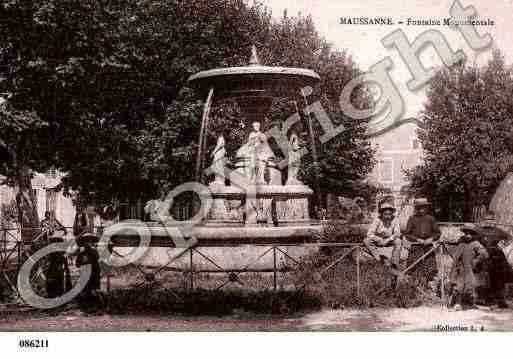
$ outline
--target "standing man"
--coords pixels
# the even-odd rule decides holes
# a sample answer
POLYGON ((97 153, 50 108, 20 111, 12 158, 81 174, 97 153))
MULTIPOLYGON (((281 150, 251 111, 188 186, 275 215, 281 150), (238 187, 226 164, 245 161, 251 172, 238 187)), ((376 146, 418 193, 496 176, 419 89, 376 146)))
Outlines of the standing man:
POLYGON ((393 268, 398 269, 400 264, 401 238, 401 233, 399 225, 395 218, 395 208, 392 204, 384 203, 379 208, 378 213, 380 213, 370 226, 365 239, 363 240, 365 245, 374 258, 386 264, 390 264, 393 268), (388 259, 384 255, 379 253, 378 247, 392 247, 392 251, 390 263, 388 263, 388 259))
MULTIPOLYGON (((411 248, 410 255, 410 263, 414 261, 430 250, 440 237, 441 233, 436 220, 433 216, 428 213, 431 204, 424 198, 419 198, 414 200, 414 214, 408 220, 404 235, 409 242, 421 244, 411 248)), ((417 274, 416 277, 420 278, 425 286, 429 281, 433 280, 437 273, 437 262, 432 255, 416 265, 418 266, 412 271, 417 274)))

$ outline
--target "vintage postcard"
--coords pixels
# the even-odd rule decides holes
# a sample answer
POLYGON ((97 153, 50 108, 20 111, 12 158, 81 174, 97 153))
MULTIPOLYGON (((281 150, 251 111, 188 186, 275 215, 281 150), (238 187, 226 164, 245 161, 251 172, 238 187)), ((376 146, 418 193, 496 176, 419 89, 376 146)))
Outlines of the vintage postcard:
POLYGON ((0 5, 0 331, 17 335, 15 347, 21 351, 44 351, 52 346, 52 337, 39 332, 315 332, 513 332, 513 54, 512 0, 318 0, 181 0, 149 1, 9 0, 0 5))

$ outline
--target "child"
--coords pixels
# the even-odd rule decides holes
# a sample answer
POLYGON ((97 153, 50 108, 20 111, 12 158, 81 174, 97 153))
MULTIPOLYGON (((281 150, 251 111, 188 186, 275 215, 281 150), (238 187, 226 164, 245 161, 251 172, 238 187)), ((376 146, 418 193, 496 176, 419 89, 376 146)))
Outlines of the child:
POLYGON ((450 277, 451 284, 453 285, 453 295, 451 300, 451 304, 456 310, 467 309, 474 307, 474 293, 476 286, 476 282, 475 271, 478 266, 483 264, 488 257, 487 251, 479 241, 481 235, 474 227, 466 225, 460 230, 465 234, 459 239, 459 244, 453 256, 453 265, 450 277))

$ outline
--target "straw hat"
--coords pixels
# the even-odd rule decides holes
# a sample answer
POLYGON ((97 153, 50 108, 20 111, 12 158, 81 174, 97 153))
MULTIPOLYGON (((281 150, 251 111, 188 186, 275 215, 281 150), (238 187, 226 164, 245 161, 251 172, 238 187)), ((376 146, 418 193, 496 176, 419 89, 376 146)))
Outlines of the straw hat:
POLYGON ((414 201, 414 206, 416 207, 420 207, 432 205, 431 204, 426 198, 416 198, 414 201))
POLYGON ((481 234, 478 229, 478 228, 473 225, 467 224, 466 224, 460 228, 460 231, 466 234, 475 235, 479 235, 481 234))
POLYGON ((379 208, 379 212, 381 213, 386 210, 390 210, 394 212, 395 212, 396 209, 395 208, 391 203, 382 203, 379 208))

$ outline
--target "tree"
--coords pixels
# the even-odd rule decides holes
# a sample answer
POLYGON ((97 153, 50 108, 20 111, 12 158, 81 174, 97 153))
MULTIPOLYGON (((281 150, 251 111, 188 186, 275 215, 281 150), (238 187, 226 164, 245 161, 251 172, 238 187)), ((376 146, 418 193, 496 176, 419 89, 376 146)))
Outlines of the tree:
MULTIPOLYGON (((4 115, 1 139, 21 139, 5 145, 15 152, 16 163, 11 161, 1 172, 20 188, 30 185, 31 170, 44 171, 52 166, 66 173, 65 188, 77 191, 85 202, 99 204, 118 199, 134 199, 151 197, 162 184, 174 186, 192 178, 191 163, 195 159, 201 114, 201 100, 187 86, 187 78, 195 72, 216 67, 246 64, 252 43, 258 45, 263 64, 307 67, 318 71, 322 78, 319 94, 335 121, 347 121, 347 130, 341 139, 325 144, 325 179, 336 174, 347 188, 350 182, 362 177, 370 166, 371 153, 369 144, 363 139, 365 122, 353 122, 343 118, 336 106, 341 89, 358 71, 346 54, 333 51, 328 43, 317 34, 310 17, 284 18, 279 22, 273 21, 269 12, 260 3, 250 7, 240 0, 187 1, 183 0, 163 1, 137 0, 120 1, 38 0, 11 0, 0 5, 0 18, 5 19, 0 26, 1 71, 5 79, 1 82, 2 92, 9 94, 4 115), (30 122, 21 127, 17 125, 19 116, 30 122), (22 176, 14 176, 14 168, 23 168, 22 176)), ((238 121, 237 109, 226 105, 215 111, 224 111, 220 126, 226 128, 238 121)), ((270 118, 289 114, 278 110, 280 105, 276 104, 270 118)), ((242 140, 245 134, 240 128, 233 136, 242 140)))
POLYGON ((505 65, 503 56, 498 51, 494 51, 493 56, 486 66, 480 68, 462 63, 451 68, 442 70, 433 78, 427 92, 427 100, 423 114, 423 123, 420 128, 418 135, 425 152, 424 163, 412 170, 409 174, 414 189, 418 192, 433 198, 443 218, 457 219, 471 221, 474 206, 487 205, 499 183, 512 168, 513 139, 513 79, 511 70, 505 65))
POLYGON ((31 238, 34 233, 32 229, 39 227, 39 221, 35 196, 33 192, 30 179, 32 170, 41 168, 49 155, 44 141, 38 141, 39 138, 47 138, 47 124, 32 112, 19 112, 9 107, 7 103, 1 103, 0 108, 0 146, 2 150, 0 169, 0 173, 4 174, 7 184, 16 184, 18 191, 16 197, 18 220, 22 227, 29 229, 21 234, 31 238))
MULTIPOLYGON (((321 76, 321 83, 315 90, 315 94, 309 99, 310 103, 319 100, 333 122, 338 125, 343 124, 345 129, 338 137, 324 144, 317 144, 320 148, 319 162, 320 176, 319 181, 324 193, 331 192, 351 193, 373 167, 373 152, 365 135, 367 121, 349 119, 342 114, 339 105, 339 97, 344 85, 360 72, 345 51, 341 52, 332 50, 331 45, 317 33, 310 17, 289 17, 285 15, 277 22, 272 22, 264 11, 260 17, 253 18, 249 24, 261 24, 255 28, 247 28, 248 22, 242 20, 236 30, 241 38, 238 43, 248 44, 243 49, 236 49, 233 55, 217 65, 247 65, 250 54, 250 44, 256 43, 261 63, 267 65, 309 68, 314 70, 321 76)), ((162 135, 162 129, 174 124, 174 129, 168 138, 171 143, 176 143, 180 127, 190 119, 197 121, 195 126, 191 125, 185 128, 187 136, 198 136, 201 105, 193 94, 185 86, 181 95, 170 107, 166 126, 156 125, 154 137, 145 133, 142 149, 148 149, 144 162, 152 167, 154 174, 160 168, 183 168, 184 177, 192 179, 192 166, 186 165, 195 159, 196 137, 179 140, 182 158, 167 156, 162 152, 168 147, 160 144, 157 149, 150 143, 160 143, 167 137, 162 135)), ((212 113, 207 149, 212 149, 218 136, 222 131, 228 138, 228 150, 232 153, 245 141, 251 129, 233 104, 217 104, 212 113)), ((295 98, 276 99, 263 123, 263 129, 281 125, 285 119, 305 106, 299 92, 295 98)), ((304 158, 302 176, 306 183, 312 185, 316 182, 311 152, 304 158)), ((361 91, 355 97, 355 103, 360 107, 371 105, 361 91)), ((310 141, 307 131, 307 127, 303 125, 297 128, 304 144, 310 141)), ((314 128, 317 139, 323 133, 318 123, 314 128)), ((282 159, 285 155, 274 145, 275 152, 282 159)), ((179 184, 175 177, 168 179, 175 185, 179 184)), ((252 14, 258 14, 258 7, 250 9, 252 14)), ((203 71, 211 67, 199 68, 203 71)))

